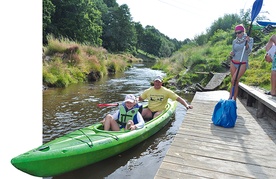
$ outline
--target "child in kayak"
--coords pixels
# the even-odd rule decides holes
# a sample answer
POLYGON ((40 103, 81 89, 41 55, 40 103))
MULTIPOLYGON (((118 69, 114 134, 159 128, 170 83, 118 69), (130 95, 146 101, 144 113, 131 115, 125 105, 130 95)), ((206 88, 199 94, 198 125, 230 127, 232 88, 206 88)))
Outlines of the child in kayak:
POLYGON ((139 107, 137 107, 136 99, 134 95, 130 94, 127 94, 124 101, 119 107, 119 111, 118 109, 113 115, 109 114, 108 114, 102 122, 104 126, 104 130, 107 130, 118 131, 122 128, 124 128, 127 130, 133 130, 143 128, 145 123, 143 118, 139 111, 139 107))

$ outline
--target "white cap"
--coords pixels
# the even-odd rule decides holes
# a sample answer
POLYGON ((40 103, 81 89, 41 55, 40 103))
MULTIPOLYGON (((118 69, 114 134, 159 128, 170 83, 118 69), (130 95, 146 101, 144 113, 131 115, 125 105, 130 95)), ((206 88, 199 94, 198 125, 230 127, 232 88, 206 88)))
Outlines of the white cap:
POLYGON ((162 82, 163 80, 161 76, 157 76, 154 80, 154 81, 158 81, 162 82))
POLYGON ((125 102, 130 101, 128 102, 134 103, 136 99, 134 95, 133 94, 130 94, 126 95, 124 102, 125 100, 125 102))

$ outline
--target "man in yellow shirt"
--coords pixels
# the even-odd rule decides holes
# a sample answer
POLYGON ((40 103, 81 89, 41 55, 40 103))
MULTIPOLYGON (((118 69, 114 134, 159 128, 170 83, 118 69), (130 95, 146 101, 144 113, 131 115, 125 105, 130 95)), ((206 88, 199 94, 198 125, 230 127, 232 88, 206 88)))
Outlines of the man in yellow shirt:
POLYGON ((171 90, 164 87, 162 85, 163 80, 161 76, 157 76, 154 80, 154 86, 147 89, 139 96, 139 101, 144 101, 142 100, 148 99, 148 108, 143 109, 142 114, 143 118, 147 120, 149 120, 156 117, 157 116, 162 113, 162 112, 165 108, 169 98, 174 101, 175 100, 182 104, 182 105, 186 107, 186 109, 191 109, 194 107, 190 105, 186 102, 186 101, 171 90))

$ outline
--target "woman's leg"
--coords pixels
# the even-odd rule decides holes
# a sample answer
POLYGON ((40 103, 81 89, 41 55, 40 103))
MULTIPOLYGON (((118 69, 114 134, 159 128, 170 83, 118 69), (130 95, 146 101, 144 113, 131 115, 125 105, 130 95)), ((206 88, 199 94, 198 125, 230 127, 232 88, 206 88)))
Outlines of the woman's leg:
POLYGON ((276 35, 272 35, 270 39, 270 41, 272 41, 275 45, 276 43, 276 35))
POLYGON ((231 84, 230 93, 229 100, 232 96, 232 92, 233 84, 232 82, 235 77, 234 75, 237 69, 233 63, 231 62, 230 66, 231 80, 231 84))
POLYGON ((272 70, 274 71, 271 71, 271 93, 270 91, 271 95, 275 96, 276 94, 276 71, 272 70))
POLYGON ((230 67, 231 77, 231 83, 230 98, 232 95, 232 89, 234 85, 234 83, 235 83, 234 93, 233 97, 235 101, 238 95, 238 87, 239 81, 242 75, 245 73, 246 69, 246 64, 241 64, 240 67, 239 73, 237 78, 236 83, 235 82, 236 77, 238 69, 239 68, 235 68, 234 64, 232 62, 230 67), (232 66, 232 70, 231 68, 232 66))

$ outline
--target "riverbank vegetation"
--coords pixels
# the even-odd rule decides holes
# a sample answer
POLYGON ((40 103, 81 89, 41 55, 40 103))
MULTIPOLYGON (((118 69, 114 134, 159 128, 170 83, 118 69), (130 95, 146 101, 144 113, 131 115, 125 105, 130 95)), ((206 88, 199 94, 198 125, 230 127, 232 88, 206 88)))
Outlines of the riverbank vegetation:
POLYGON ((136 58, 130 54, 116 54, 108 53, 106 49, 102 48, 98 48, 91 46, 79 44, 73 41, 71 41, 65 38, 60 39, 56 39, 51 36, 48 36, 48 45, 43 48, 43 85, 49 87, 65 87, 73 83, 78 83, 90 81, 95 81, 104 76, 109 74, 113 74, 117 72, 122 72, 131 66, 132 63, 138 63, 142 59, 136 58))
MULTIPOLYGON (((243 23, 248 30, 250 18, 250 10, 240 12, 240 15, 234 14, 227 14, 214 22, 206 32, 191 39, 186 39, 183 41, 169 38, 151 26, 142 27, 141 23, 133 22, 127 5, 118 6, 115 0, 110 1, 100 0, 83 2, 72 0, 64 1, 43 0, 43 84, 49 87, 65 87, 72 83, 94 81, 106 75, 124 71, 133 63, 141 61, 141 57, 157 60, 153 68, 162 70, 166 72, 165 84, 180 89, 192 92, 196 91, 195 84, 200 83, 203 87, 207 84, 211 77, 208 73, 222 73, 230 71, 228 67, 230 61, 229 54, 231 50, 232 41, 235 37, 233 30, 235 25, 243 23)), ((271 63, 267 63, 264 59, 265 52, 264 47, 272 33, 265 33, 259 28, 253 28, 250 36, 254 38, 254 46, 253 51, 250 56, 249 68, 240 81, 252 86, 257 86, 269 90, 270 84, 271 63)), ((229 89, 230 85, 230 75, 224 81, 221 89, 229 89)))

